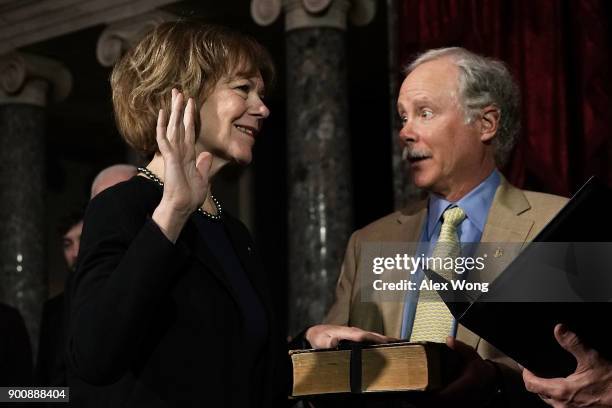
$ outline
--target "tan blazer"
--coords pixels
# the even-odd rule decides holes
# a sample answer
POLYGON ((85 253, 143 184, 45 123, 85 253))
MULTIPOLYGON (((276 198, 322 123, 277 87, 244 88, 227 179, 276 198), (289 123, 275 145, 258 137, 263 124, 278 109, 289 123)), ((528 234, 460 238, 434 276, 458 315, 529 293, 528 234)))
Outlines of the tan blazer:
MULTIPOLYGON (((349 241, 336 290, 336 299, 323 323, 353 326, 399 338, 402 322, 403 302, 362 302, 359 292, 359 262, 361 245, 366 242, 418 242, 427 214, 427 200, 422 200, 404 209, 384 217, 353 233, 349 241)), ((547 194, 520 190, 509 184, 503 176, 493 201, 480 242, 499 242, 525 243, 530 241, 567 202, 566 198, 547 194)), ((457 339, 474 347, 482 357, 504 363, 509 367, 517 368, 516 364, 481 338, 460 324, 457 333, 457 339)), ((487 272, 486 281, 493 281, 500 268, 487 272)), ((514 383, 521 380, 516 375, 512 375, 514 383)), ((522 380, 519 384, 509 384, 507 386, 522 385, 522 380)))

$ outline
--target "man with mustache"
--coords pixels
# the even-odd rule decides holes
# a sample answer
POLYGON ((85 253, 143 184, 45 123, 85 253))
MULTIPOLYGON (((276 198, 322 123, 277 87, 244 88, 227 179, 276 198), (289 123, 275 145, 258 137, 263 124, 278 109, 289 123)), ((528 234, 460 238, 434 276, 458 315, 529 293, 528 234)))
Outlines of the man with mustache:
POLYGON ((360 297, 360 254, 363 246, 374 242, 420 242, 435 247, 438 240, 465 243, 492 242, 526 242, 531 240, 567 201, 562 197, 521 190, 511 185, 498 170, 507 160, 517 140, 520 128, 519 92, 508 70, 501 62, 480 56, 461 48, 446 48, 427 51, 409 65, 398 98, 397 105, 402 124, 399 139, 415 185, 427 193, 426 199, 414 203, 355 232, 350 239, 336 290, 336 300, 322 325, 310 327, 305 338, 315 347, 331 346, 341 339, 356 337, 344 326, 352 326, 391 337, 422 341, 444 342, 459 353, 465 363, 458 378, 433 396, 430 403, 463 406, 517 405, 529 395, 524 388, 519 367, 515 363, 454 320, 442 302, 433 323, 422 294, 408 293, 404 302, 363 303, 360 297))

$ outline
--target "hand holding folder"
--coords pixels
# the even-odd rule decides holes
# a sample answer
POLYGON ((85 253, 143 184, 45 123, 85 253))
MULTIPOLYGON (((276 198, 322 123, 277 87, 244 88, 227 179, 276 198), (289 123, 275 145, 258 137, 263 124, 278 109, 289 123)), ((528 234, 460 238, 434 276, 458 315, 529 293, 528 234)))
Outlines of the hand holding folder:
MULTIPOLYGON (((575 372, 576 362, 572 355, 560 346, 553 335, 554 326, 561 322, 578 334, 584 343, 608 360, 612 358, 612 335, 609 322, 612 302, 612 217, 607 216, 612 198, 612 191, 596 179, 592 177, 536 237, 501 274, 490 286, 489 291, 472 300, 455 293, 449 298, 444 292, 440 295, 457 321, 486 340, 498 349, 535 374, 542 377, 565 377, 575 372)), ((432 275, 430 279, 444 279, 432 275)))
POLYGON ((565 378, 546 379, 538 377, 529 370, 524 369, 523 376, 526 388, 530 391, 539 395, 548 404, 559 407, 590 406, 594 405, 612 407, 612 363, 604 358, 596 351, 583 344, 576 334, 568 330, 565 326, 558 324, 555 328, 554 333, 555 337, 561 346, 576 359, 577 365, 575 372, 565 378))

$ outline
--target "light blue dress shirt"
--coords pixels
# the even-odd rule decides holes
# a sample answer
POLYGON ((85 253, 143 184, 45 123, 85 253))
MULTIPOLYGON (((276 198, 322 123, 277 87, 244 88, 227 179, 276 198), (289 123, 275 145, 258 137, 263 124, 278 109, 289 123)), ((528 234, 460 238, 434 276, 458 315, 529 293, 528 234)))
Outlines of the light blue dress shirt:
MULTIPOLYGON (((437 242, 440 233, 442 222, 442 215, 447 208, 457 206, 464 210, 466 217, 459 227, 458 236, 462 245, 468 243, 476 243, 480 241, 495 194, 500 182, 500 174, 495 169, 485 180, 457 202, 450 202, 434 194, 429 195, 427 219, 423 227, 417 252, 418 255, 423 254, 430 256, 437 242)), ((410 339, 418 298, 418 291, 408 291, 406 295, 403 312, 403 320, 401 334, 402 339, 410 339)), ((424 276, 423 270, 419 269, 409 280, 416 282, 417 288, 424 276)), ((454 319, 449 335, 455 336, 457 327, 456 321, 454 319)))

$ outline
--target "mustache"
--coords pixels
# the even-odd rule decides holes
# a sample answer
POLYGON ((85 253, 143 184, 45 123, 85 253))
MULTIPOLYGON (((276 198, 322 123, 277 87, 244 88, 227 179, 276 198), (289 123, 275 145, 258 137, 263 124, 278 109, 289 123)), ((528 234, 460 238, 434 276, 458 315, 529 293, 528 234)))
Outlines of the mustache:
POLYGON ((401 156, 403 161, 409 160, 413 160, 427 158, 431 157, 431 152, 426 149, 418 149, 409 145, 405 145, 402 151, 402 156, 401 156))

